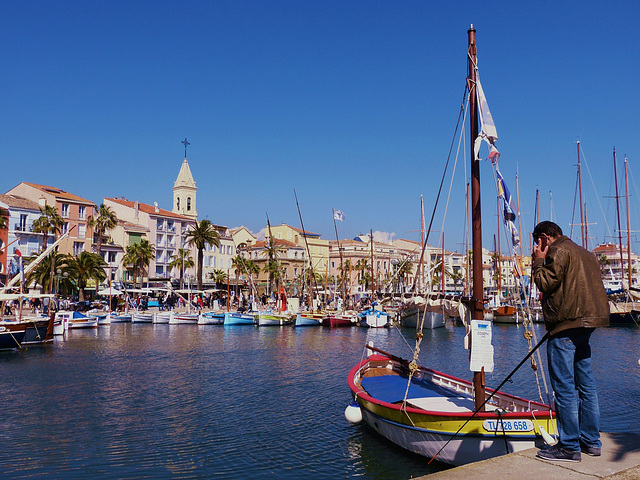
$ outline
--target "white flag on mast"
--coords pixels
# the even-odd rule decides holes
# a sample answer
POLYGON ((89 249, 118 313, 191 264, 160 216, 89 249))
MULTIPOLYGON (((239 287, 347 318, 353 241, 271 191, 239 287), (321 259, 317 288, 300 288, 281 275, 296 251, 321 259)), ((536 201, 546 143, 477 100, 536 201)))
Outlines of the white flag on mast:
POLYGON ((480 81, 479 74, 476 74, 476 89, 477 103, 481 125, 481 130, 474 143, 474 154, 476 160, 480 160, 479 151, 482 140, 488 143, 489 153, 488 158, 495 162, 499 158, 500 154, 495 146, 495 142, 498 139, 497 130, 488 106, 480 81))
POLYGON ((345 214, 340 210, 333 209, 333 212, 334 220, 343 221, 345 217, 345 214))

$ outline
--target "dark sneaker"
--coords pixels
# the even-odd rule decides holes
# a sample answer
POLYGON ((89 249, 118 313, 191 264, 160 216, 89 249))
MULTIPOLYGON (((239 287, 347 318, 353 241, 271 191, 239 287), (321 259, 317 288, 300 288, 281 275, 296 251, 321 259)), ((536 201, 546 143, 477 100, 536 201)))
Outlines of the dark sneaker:
POLYGON ((590 447, 583 444, 581 444, 581 451, 586 454, 592 456, 601 456, 601 447, 590 447))
POLYGON ((581 451, 571 451, 559 446, 555 445, 537 452, 537 457, 541 458, 545 460, 554 461, 577 462, 581 461, 581 451))

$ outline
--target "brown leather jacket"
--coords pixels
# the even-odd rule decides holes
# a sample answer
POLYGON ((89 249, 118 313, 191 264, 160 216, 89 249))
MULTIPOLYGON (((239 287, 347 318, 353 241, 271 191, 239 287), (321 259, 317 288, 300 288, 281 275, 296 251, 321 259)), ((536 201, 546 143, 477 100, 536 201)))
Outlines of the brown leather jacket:
POLYGON ((533 279, 539 290, 543 293, 542 304, 546 328, 552 336, 564 330, 581 327, 603 327, 609 325, 609 310, 608 299, 602 281, 599 263, 594 254, 576 244, 564 235, 559 237, 550 245, 545 259, 535 259, 532 268, 533 279))

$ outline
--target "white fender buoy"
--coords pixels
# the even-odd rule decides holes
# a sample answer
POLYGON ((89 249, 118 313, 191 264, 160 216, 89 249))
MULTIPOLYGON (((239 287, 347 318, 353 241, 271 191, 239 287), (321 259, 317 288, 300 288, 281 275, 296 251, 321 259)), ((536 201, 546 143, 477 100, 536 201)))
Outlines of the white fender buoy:
POLYGON ((363 417, 362 418, 362 413, 360 407, 354 399, 346 408, 344 414, 347 421, 351 424, 357 424, 361 422, 363 417))
POLYGON ((542 426, 538 425, 542 436, 546 444, 550 445, 554 445, 557 442, 556 439, 551 436, 542 426))

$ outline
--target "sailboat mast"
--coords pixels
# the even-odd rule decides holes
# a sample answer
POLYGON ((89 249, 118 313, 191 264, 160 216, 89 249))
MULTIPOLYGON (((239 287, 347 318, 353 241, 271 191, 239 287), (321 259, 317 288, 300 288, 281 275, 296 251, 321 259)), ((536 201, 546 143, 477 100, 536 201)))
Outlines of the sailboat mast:
POLYGON ((441 283, 442 293, 444 296, 445 292, 445 254, 444 231, 442 234, 442 240, 441 261, 441 283))
POLYGON ((500 215, 501 216, 499 205, 499 197, 498 199, 498 212, 497 245, 497 250, 494 244, 494 248, 497 260, 497 272, 496 270, 498 293, 498 297, 501 301, 502 291, 502 285, 501 256, 501 237, 500 233, 501 221, 500 215))
POLYGON ((625 167, 625 189, 626 205, 627 227, 627 237, 628 271, 628 286, 630 290, 632 283, 631 258, 630 237, 630 218, 629 203, 628 180, 628 169, 627 171, 628 164, 626 154, 625 157, 624 163, 625 167))
MULTIPOLYGON (((517 210, 518 222, 519 226, 518 226, 520 234, 522 235, 521 215, 520 206, 520 200, 519 183, 518 174, 516 174, 516 184, 517 206, 517 210)), ((521 238, 519 249, 520 249, 520 256, 522 259, 523 255, 523 243, 521 238)))
MULTIPOLYGON (((484 315, 483 262, 482 255, 481 202, 480 193, 480 162, 476 161, 474 142, 478 135, 478 115, 476 91, 476 78, 477 52, 475 35, 476 31, 472 24, 468 32, 468 84, 470 95, 469 112, 470 116, 471 168, 472 206, 472 238, 473 260, 473 292, 471 305, 472 319, 477 320, 484 320, 484 315)), ((473 378, 476 410, 484 411, 485 390, 484 371, 474 372, 473 378)))
POLYGON ((578 163, 578 179, 579 191, 580 213, 581 237, 581 244, 583 248, 586 248, 586 237, 584 216, 583 209, 582 196, 581 173, 580 145, 580 141, 577 141, 578 163))
POLYGON ((613 149, 613 155, 614 173, 616 206, 618 227, 618 241, 619 249, 621 266, 621 281, 624 277, 624 260, 622 243, 621 230, 621 223, 619 203, 619 194, 617 176, 617 160, 615 146, 613 149))
POLYGON ((344 268, 342 250, 340 244, 337 228, 336 220, 335 215, 335 208, 333 211, 333 217, 334 227, 338 249, 340 260, 340 270, 342 278, 342 298, 345 305, 346 303, 346 279, 343 268, 344 268))
POLYGON ((466 216, 465 223, 466 227, 465 244, 465 286, 464 291, 465 295, 470 296, 470 266, 469 243, 469 182, 466 185, 465 199, 466 209, 466 216))
POLYGON ((376 285, 376 281, 374 275, 374 248, 373 233, 371 228, 370 233, 370 238, 371 246, 370 244, 371 262, 371 266, 370 270, 371 274, 371 297, 373 300, 374 296, 374 293, 376 285))
MULTIPOLYGON (((424 224, 424 209, 423 196, 421 193, 420 197, 421 211, 421 246, 424 246, 425 241, 424 236, 425 231, 424 230, 425 225, 424 224)), ((418 277, 418 290, 422 289, 422 285, 424 280, 424 266, 421 258, 417 271, 418 277)))

